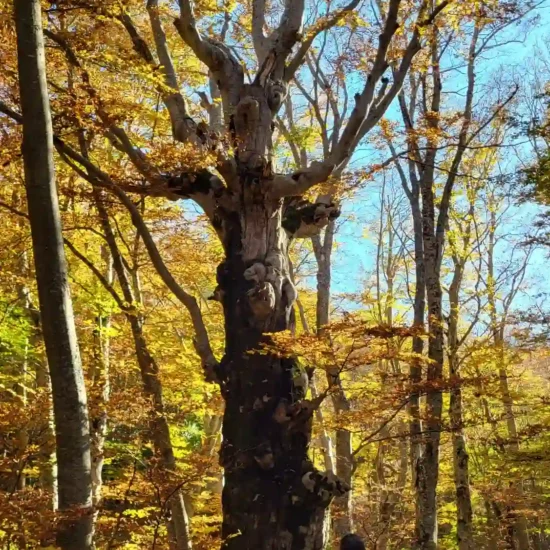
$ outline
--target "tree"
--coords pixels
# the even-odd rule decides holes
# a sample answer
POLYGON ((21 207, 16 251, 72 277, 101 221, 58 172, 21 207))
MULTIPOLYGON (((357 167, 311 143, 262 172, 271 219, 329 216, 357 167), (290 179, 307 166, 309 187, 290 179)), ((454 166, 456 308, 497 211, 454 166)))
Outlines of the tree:
POLYGON ((54 172, 52 128, 46 79, 41 7, 39 1, 15 1, 15 18, 17 33, 19 80, 23 130, 23 151, 27 200, 32 234, 34 258, 43 330, 52 384, 58 467, 58 497, 60 510, 67 512, 66 524, 59 532, 59 545, 65 549, 86 549, 92 547, 92 536, 90 456, 90 442, 86 396, 67 277, 54 172))
MULTIPOLYGON (((491 6, 475 5, 459 24, 464 39, 466 78, 464 101, 459 107, 447 103, 452 79, 444 80, 446 62, 454 58, 446 50, 455 33, 453 26, 434 28, 423 60, 409 74, 408 81, 398 97, 404 135, 400 146, 396 146, 395 125, 388 121, 384 131, 391 155, 389 162, 394 163, 411 207, 415 244, 415 292, 414 321, 416 326, 424 327, 427 320, 428 354, 425 421, 422 421, 419 397, 414 388, 422 388, 422 366, 413 364, 409 375, 413 390, 410 406, 412 435, 427 432, 422 438, 418 434, 413 441, 413 469, 417 494, 417 547, 425 549, 434 548, 437 543, 437 495, 443 410, 443 395, 445 355, 445 341, 443 323, 442 267, 453 192, 460 179, 466 152, 493 121, 497 119, 517 93, 517 87, 504 91, 496 106, 489 113, 477 112, 482 109, 477 101, 479 90, 476 69, 485 50, 495 46, 495 37, 530 9, 530 4, 505 7, 495 4, 491 6), (455 118, 446 108, 457 114, 455 118), (402 145, 404 152, 397 152, 402 145)), ((466 467, 464 447, 461 443, 457 449, 463 456, 461 473, 457 472, 457 493, 463 500, 458 512, 465 517, 459 521, 459 540, 462 548, 470 548, 472 543, 468 491, 464 491, 466 467)), ((422 353, 423 341, 418 337, 413 344, 413 352, 422 353)), ((455 422, 458 408, 458 394, 452 393, 455 422)))

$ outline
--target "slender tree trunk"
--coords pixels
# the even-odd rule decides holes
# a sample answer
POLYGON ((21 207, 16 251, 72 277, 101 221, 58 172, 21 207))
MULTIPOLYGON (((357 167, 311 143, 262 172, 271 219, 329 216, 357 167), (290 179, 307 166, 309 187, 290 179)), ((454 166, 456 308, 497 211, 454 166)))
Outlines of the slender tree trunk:
MULTIPOLYGON (((318 430, 320 434, 320 438, 321 450, 323 454, 325 469, 327 472, 336 473, 336 466, 334 457, 332 440, 326 428, 324 415, 320 406, 315 412, 315 417, 318 424, 318 430)), ((313 400, 317 399, 319 395, 314 377, 312 378, 310 388, 311 394, 313 400)))
MULTIPOLYGON (((380 490, 378 509, 378 519, 379 533, 376 543, 376 550, 386 550, 391 541, 391 533, 392 524, 395 520, 395 510, 401 498, 401 494, 407 483, 407 476, 409 464, 409 454, 407 438, 404 437, 408 430, 406 424, 402 423, 398 430, 403 436, 399 440, 399 463, 397 479, 394 485, 389 485, 386 480, 385 473, 386 452, 389 444, 385 441, 380 442, 378 453, 376 459, 376 477, 380 490)), ((387 426, 379 433, 383 438, 389 436, 389 430, 387 426)))
MULTIPOLYGON (((58 509, 58 491, 56 450, 55 441, 55 426, 53 412, 52 395, 51 383, 47 365, 47 357, 43 355, 36 358, 36 380, 37 386, 44 394, 43 398, 48 401, 47 413, 40 430, 40 436, 39 443, 40 447, 39 472, 39 482, 42 489, 51 495, 50 509, 54 511, 58 509)), ((40 338, 39 333, 39 321, 36 321, 36 339, 40 338)))
MULTIPOLYGON (((422 381, 422 358, 424 343, 422 337, 418 335, 413 337, 412 350, 416 357, 410 363, 409 377, 412 388, 408 408, 410 419, 411 447, 411 466, 413 487, 417 482, 417 474, 422 454, 422 424, 420 406, 420 395, 417 389, 422 381)), ((424 330, 425 326, 425 294, 426 296, 424 265, 424 250, 422 234, 422 220, 419 201, 419 192, 418 185, 414 185, 410 199, 413 222, 415 270, 414 315, 413 323, 418 330, 424 330)))
POLYGON ((440 276, 441 259, 443 251, 437 239, 436 232, 434 185, 434 157, 425 168, 421 185, 422 203, 422 225, 424 270, 428 315, 428 331, 429 335, 428 354, 426 412, 424 451, 418 467, 416 480, 418 505, 417 537, 419 548, 423 550, 431 550, 437 547, 438 533, 437 510, 437 488, 439 473, 440 442, 443 399, 441 388, 444 360, 444 337, 442 320, 442 294, 440 276))
POLYGON ((458 343, 459 291, 462 282, 463 266, 462 260, 455 262, 455 271, 449 292, 450 312, 448 331, 449 365, 451 381, 450 403, 449 410, 452 434, 453 452, 453 465, 457 510, 457 541, 459 550, 474 550, 473 529, 473 515, 470 489, 469 456, 467 450, 464 430, 462 393, 461 380, 459 372, 458 343))
MULTIPOLYGON (((15 387, 15 392, 18 397, 20 406, 24 408, 27 406, 27 389, 29 369, 29 355, 31 351, 30 347, 31 339, 27 337, 24 346, 23 355, 20 359, 18 376, 19 380, 15 387)), ((25 465, 24 455, 29 442, 29 435, 27 429, 23 428, 18 431, 17 438, 17 458, 14 485, 12 490, 16 489, 20 490, 24 488, 26 484, 26 476, 24 471, 25 465)), ((18 295, 20 302, 20 306, 27 313, 30 309, 29 290, 25 284, 20 284, 18 290, 18 295)), ((28 262, 27 253, 25 252, 21 255, 20 262, 20 276, 25 277, 28 272, 28 262)))
MULTIPOLYGON (((220 414, 205 415, 205 426, 204 430, 205 436, 202 451, 206 456, 212 457, 219 448, 221 437, 221 430, 223 418, 220 414)), ((223 488, 223 472, 217 471, 215 476, 206 483, 206 490, 214 494, 221 495, 223 488)), ((192 506, 190 506, 186 499, 186 506, 190 515, 192 515, 192 506)))
MULTIPOLYGON (((96 511, 95 518, 102 499, 104 452, 108 419, 106 409, 110 395, 110 345, 109 331, 111 324, 110 313, 104 316, 99 313, 96 319, 96 326, 94 330, 94 362, 91 374, 93 392, 93 414, 91 414, 91 451, 92 467, 91 471, 92 481, 92 495, 94 507, 96 511)), ((106 263, 105 278, 110 285, 113 281, 113 271, 111 255, 106 246, 102 246, 102 255, 106 263)))
MULTIPOLYGON (((159 367, 148 348, 143 329, 143 319, 138 312, 130 310, 125 313, 130 325, 135 349, 145 394, 150 398, 153 410, 150 425, 151 438, 156 452, 160 459, 163 468, 168 475, 177 471, 177 465, 172 446, 168 422, 165 413, 159 367)), ((113 263, 113 267, 122 290, 125 302, 134 306, 140 306, 140 297, 139 284, 134 273, 133 285, 128 277, 103 201, 103 194, 99 191, 94 189, 94 197, 100 220, 109 248, 113 263)), ((189 520, 184 501, 182 489, 171 487, 166 504, 169 518, 168 528, 171 548, 175 550, 190 550, 192 546, 189 530, 189 520)))
MULTIPOLYGON (((336 467, 333 448, 333 443, 325 423, 323 410, 321 406, 315 410, 315 417, 317 421, 320 435, 320 442, 324 460, 325 469, 327 472, 334 473, 336 472, 336 467)), ((296 302, 297 307, 304 332, 309 334, 311 333, 304 310, 303 305, 298 298, 296 302)), ((313 400, 317 399, 319 395, 314 374, 311 379, 310 384, 310 389, 313 400)), ((294 276, 292 273, 292 280, 294 284, 294 276)))
MULTIPOLYGON (((489 243, 487 253, 488 277, 488 298, 494 345, 499 358, 499 386, 505 415, 509 441, 507 446, 514 451, 519 451, 519 444, 517 427, 513 404, 513 399, 509 389, 508 376, 504 346, 504 331, 506 320, 504 311, 503 319, 498 320, 495 283, 494 261, 495 247, 495 236, 497 225, 495 208, 491 208, 489 243)), ((509 514, 513 527, 513 534, 517 540, 517 550, 527 550, 531 548, 528 531, 528 523, 524 515, 515 512, 513 506, 509 506, 509 514)), ((520 494, 523 492, 521 481, 517 488, 520 494)))
POLYGON ((92 546, 90 455, 90 444, 87 403, 69 290, 54 172, 52 130, 46 79, 40 2, 36 0, 15 0, 15 6, 20 90, 23 120, 23 151, 27 197, 43 331, 52 383, 53 403, 56 431, 59 509, 68 514, 59 527, 58 543, 65 550, 84 550, 92 546))
MULTIPOLYGON (((386 205, 385 184, 382 189, 382 200, 380 221, 379 241, 377 259, 377 276, 379 317, 381 322, 392 328, 393 324, 394 287, 398 257, 394 250, 395 233, 393 220, 394 214, 388 201, 386 205), (386 296, 382 299, 380 274, 383 270, 386 283, 386 296), (385 242, 384 233, 387 233, 387 246, 385 242), (386 245, 386 251, 382 254, 382 248, 386 245), (382 310, 382 303, 386 304, 382 310), (386 221, 384 214, 386 209, 386 221)), ((390 542, 392 522, 394 518, 395 509, 402 491, 406 485, 408 468, 409 463, 407 438, 403 437, 407 432, 404 422, 399 422, 398 429, 401 436, 399 440, 399 465, 397 478, 393 486, 387 483, 385 476, 385 467, 386 455, 389 448, 387 441, 380 442, 377 460, 377 477, 380 488, 379 507, 379 524, 383 528, 377 540, 376 550, 385 550, 390 542)), ((401 375, 401 369, 398 360, 386 360, 385 368, 382 372, 397 376, 401 375)), ((385 438, 390 436, 390 427, 385 425, 380 435, 385 438)), ((385 379, 380 382, 384 385, 385 379)))
MULTIPOLYGON (((312 239, 318 266, 317 271, 317 295, 316 316, 318 333, 322 335, 323 327, 330 323, 331 271, 331 261, 335 228, 335 222, 331 221, 327 226, 323 241, 318 236, 312 239)), ((335 438, 336 464, 336 474, 347 486, 352 487, 353 464, 352 445, 352 436, 350 431, 345 428, 341 427, 336 429, 335 438)), ((341 539, 344 535, 353 531, 352 510, 352 490, 339 497, 335 498, 332 506, 333 516, 333 529, 336 540, 341 539)), ((346 412, 350 410, 350 404, 343 389, 339 369, 327 369, 328 382, 336 389, 332 394, 332 401, 336 417, 341 419, 346 412)))

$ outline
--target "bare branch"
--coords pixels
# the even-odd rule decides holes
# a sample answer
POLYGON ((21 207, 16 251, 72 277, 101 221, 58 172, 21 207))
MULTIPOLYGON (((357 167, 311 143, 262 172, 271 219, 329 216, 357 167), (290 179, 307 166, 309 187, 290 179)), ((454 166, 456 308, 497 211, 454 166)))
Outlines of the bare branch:
POLYGON ((193 51, 198 58, 208 67, 220 89, 226 112, 226 117, 229 117, 229 112, 238 103, 240 91, 244 81, 244 69, 239 61, 225 44, 202 36, 198 31, 191 0, 179 0, 180 16, 174 23, 180 35, 184 41, 193 51))
POLYGON ((164 76, 165 84, 170 90, 170 92, 163 91, 162 97, 170 116, 172 124, 172 132, 175 139, 179 141, 184 141, 190 138, 194 141, 199 141, 197 133, 197 126, 187 114, 187 109, 184 98, 179 91, 179 86, 174 65, 168 47, 165 33, 160 18, 158 8, 158 0, 148 0, 147 7, 157 53, 164 76))
POLYGON ((296 72, 303 63, 316 37, 323 32, 332 28, 347 15, 353 11, 359 4, 361 0, 352 0, 349 4, 334 13, 329 15, 317 22, 314 28, 307 31, 307 38, 303 41, 295 55, 286 68, 284 74, 285 81, 288 82, 293 78, 296 72))

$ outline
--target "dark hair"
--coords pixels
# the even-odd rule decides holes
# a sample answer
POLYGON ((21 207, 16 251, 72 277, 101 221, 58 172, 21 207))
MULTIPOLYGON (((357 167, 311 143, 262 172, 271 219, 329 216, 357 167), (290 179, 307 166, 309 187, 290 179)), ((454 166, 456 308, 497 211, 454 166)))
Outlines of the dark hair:
POLYGON ((341 540, 340 546, 340 550, 365 550, 365 545, 360 537, 354 534, 349 534, 344 536, 341 540))

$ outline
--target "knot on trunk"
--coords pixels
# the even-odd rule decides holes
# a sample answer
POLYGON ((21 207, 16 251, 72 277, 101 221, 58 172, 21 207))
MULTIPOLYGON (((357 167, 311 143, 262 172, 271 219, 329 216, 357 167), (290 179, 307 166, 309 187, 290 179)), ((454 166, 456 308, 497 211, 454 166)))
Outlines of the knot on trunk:
POLYGON ((302 475, 301 480, 301 486, 297 487, 295 493, 292 498, 293 504, 297 504, 304 499, 310 499, 313 497, 319 500, 323 505, 328 506, 334 497, 339 497, 344 495, 352 489, 344 482, 331 472, 326 472, 322 473, 316 470, 310 470, 302 475))
POLYGON ((311 237, 319 233, 321 229, 327 225, 330 221, 338 218, 340 214, 340 208, 333 202, 320 202, 312 203, 306 200, 296 197, 292 197, 286 201, 282 224, 283 227, 291 237, 298 238, 311 237))
POLYGON ((272 284, 264 281, 264 282, 258 284, 248 291, 247 295, 252 312, 257 321, 264 322, 270 317, 275 310, 276 300, 275 290, 272 284))
POLYGON ((267 101, 270 108, 273 113, 276 113, 279 109, 287 95, 287 85, 281 80, 268 80, 267 85, 267 101))
POLYGON ((283 263, 279 253, 273 252, 267 256, 265 264, 261 262, 255 262, 246 269, 243 274, 244 279, 255 285, 247 292, 248 300, 255 319, 262 324, 278 311, 289 312, 297 297, 297 291, 290 279, 283 274, 283 263))
POLYGON ((235 110, 233 122, 236 141, 238 162, 243 166, 252 169, 256 169, 264 158, 271 139, 271 128, 272 116, 266 92, 262 87, 255 85, 243 85, 240 98, 235 110))
POLYGON ((273 469, 275 465, 275 461, 273 451, 269 442, 264 442, 257 446, 253 453, 254 459, 258 466, 263 470, 269 470, 273 469))

